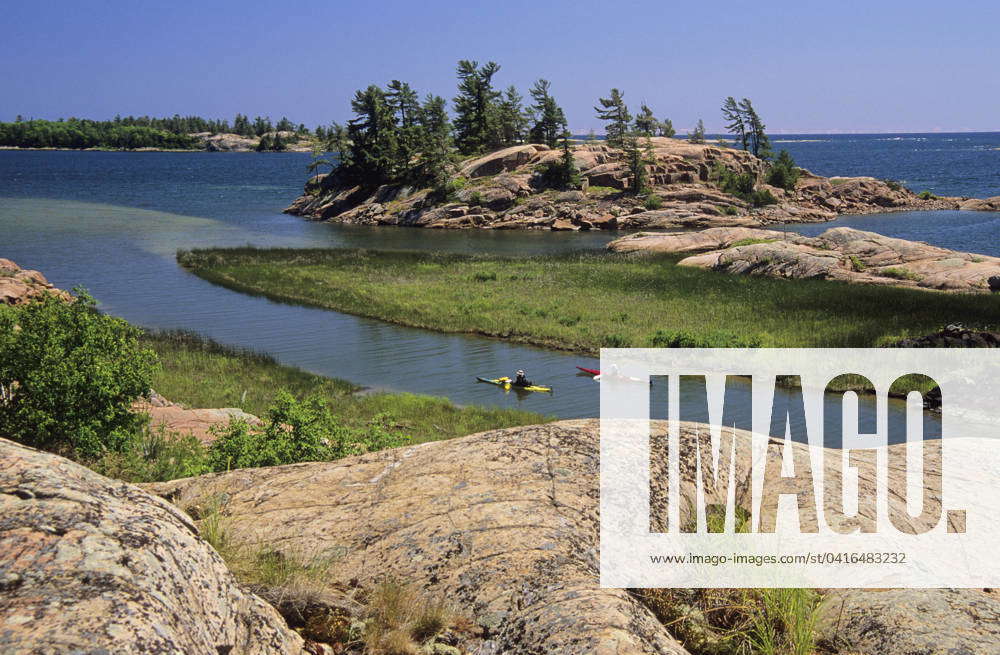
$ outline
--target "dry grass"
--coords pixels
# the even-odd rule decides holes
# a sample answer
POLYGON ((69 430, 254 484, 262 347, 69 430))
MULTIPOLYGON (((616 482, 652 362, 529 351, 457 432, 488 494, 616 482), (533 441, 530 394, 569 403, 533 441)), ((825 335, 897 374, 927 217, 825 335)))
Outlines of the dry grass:
POLYGON ((318 553, 280 551, 235 537, 219 497, 209 497, 191 504, 184 508, 196 521, 201 535, 222 557, 241 584, 266 600, 279 611, 291 627, 307 639, 337 646, 339 652, 362 653, 366 655, 419 655, 424 647, 456 627, 460 632, 463 621, 444 600, 427 594, 414 585, 392 579, 385 579, 368 591, 359 587, 344 588, 331 584, 338 558, 318 553))

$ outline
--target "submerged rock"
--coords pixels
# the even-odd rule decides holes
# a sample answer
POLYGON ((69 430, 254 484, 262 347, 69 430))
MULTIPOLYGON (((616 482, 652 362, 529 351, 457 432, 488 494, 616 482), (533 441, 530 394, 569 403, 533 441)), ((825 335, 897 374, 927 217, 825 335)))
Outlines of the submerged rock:
POLYGON ((170 504, 131 485, 110 480, 68 460, 0 439, 0 626, 0 651, 10 654, 79 652, 188 654, 192 653, 302 654, 303 640, 288 628, 276 611, 256 596, 242 590, 217 553, 199 537, 190 519, 170 504))

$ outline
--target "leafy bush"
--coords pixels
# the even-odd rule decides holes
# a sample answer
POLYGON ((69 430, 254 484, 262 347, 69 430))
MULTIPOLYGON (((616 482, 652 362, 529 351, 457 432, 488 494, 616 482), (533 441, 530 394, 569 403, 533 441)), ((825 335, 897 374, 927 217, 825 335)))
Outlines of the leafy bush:
POLYGON ((166 432, 163 428, 153 429, 147 427, 135 435, 128 447, 121 452, 106 452, 99 459, 85 462, 90 468, 106 476, 129 482, 157 482, 195 476, 211 472, 207 450, 197 437, 166 432))
POLYGON ((573 167, 568 168, 566 164, 562 159, 547 162, 536 169, 536 178, 535 185, 541 188, 564 189, 578 189, 581 185, 581 178, 578 171, 573 167))
POLYGON ((717 179, 720 189, 724 192, 745 199, 753 192, 755 185, 755 180, 754 176, 748 173, 738 174, 723 166, 719 166, 716 170, 718 176, 717 179))
POLYGON ((777 158, 770 168, 767 179, 767 183, 773 186, 785 189, 790 191, 794 189, 797 182, 801 174, 801 170, 796 166, 794 161, 790 154, 785 150, 781 150, 777 158))
POLYGON ((899 181, 891 179, 885 179, 884 182, 892 191, 901 191, 904 187, 899 181))
POLYGON ((662 198, 658 195, 650 193, 646 197, 644 201, 644 205, 645 209, 650 210, 657 210, 661 208, 663 204, 662 198))
POLYGON ((866 266, 862 260, 856 255, 850 255, 849 260, 851 268, 854 272, 863 272, 866 268, 866 266))
POLYGON ((759 337, 741 337, 735 334, 723 331, 715 331, 702 334, 697 334, 685 331, 676 331, 658 330, 650 339, 650 346, 658 348, 756 348, 764 345, 759 337))
POLYGON ((720 210, 722 215, 734 216, 739 214, 739 210, 735 206, 729 205, 725 205, 720 210))
POLYGON ((918 281, 922 279, 920 275, 910 270, 903 267, 890 267, 880 271, 880 275, 894 279, 905 280, 918 281))
POLYGON ((938 198, 928 190, 924 190, 919 193, 918 197, 923 200, 932 200, 938 198))
POLYGON ((607 348, 627 348, 631 346, 631 342, 629 338, 620 334, 615 333, 613 334, 609 334, 605 336, 602 343, 602 347, 607 348))
POLYGON ((65 452, 83 457, 98 457, 107 451, 124 452, 131 444, 143 419, 130 411, 131 403, 148 392, 157 363, 155 353, 139 346, 141 331, 122 320, 99 313, 92 298, 82 290, 74 302, 66 302, 51 295, 18 308, 0 307, 0 434, 30 446, 65 452))
POLYGON ((232 469, 279 465, 307 461, 323 461, 403 445, 410 438, 391 427, 385 414, 374 417, 364 429, 346 427, 331 414, 325 400, 318 396, 313 396, 300 401, 282 389, 262 426, 252 426, 242 420, 236 420, 217 432, 218 437, 211 447, 210 459, 213 469, 219 471, 232 469))
POLYGON ((769 189, 755 189, 750 193, 748 200, 754 207, 760 207, 775 204, 778 202, 769 189))

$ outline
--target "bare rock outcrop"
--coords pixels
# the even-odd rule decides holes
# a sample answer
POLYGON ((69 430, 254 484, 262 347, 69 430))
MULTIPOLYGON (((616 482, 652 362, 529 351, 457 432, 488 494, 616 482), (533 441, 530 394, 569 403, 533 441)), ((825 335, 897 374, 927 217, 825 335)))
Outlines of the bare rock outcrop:
POLYGON ((69 300, 70 296, 67 292, 57 289, 38 271, 22 269, 11 260, 0 258, 0 304, 17 305, 25 303, 38 298, 45 294, 53 294, 61 298, 69 300))
POLYGON ((131 485, 112 481, 66 459, 0 439, 0 614, 0 651, 11 654, 80 652, 185 654, 193 653, 302 654, 303 640, 288 628, 276 611, 257 597, 241 590, 217 553, 201 539, 189 518, 170 504, 131 485))
POLYGON ((977 198, 973 198, 962 201, 958 208, 965 211, 983 211, 1000 212, 1000 195, 983 199, 977 198))
POLYGON ((244 470, 147 486, 180 504, 197 504, 202 498, 224 498, 223 510, 235 538, 293 552, 339 553, 338 565, 331 572, 331 584, 342 584, 356 578, 366 588, 386 574, 425 584, 429 592, 448 599, 483 627, 495 653, 683 654, 687 653, 649 611, 624 590, 599 589, 597 577, 597 422, 568 421, 549 425, 489 432, 463 438, 368 454, 335 462, 244 470))
MULTIPOLYGON (((207 498, 219 499, 235 536, 280 550, 339 554, 338 564, 331 573, 332 585, 354 580, 365 586, 387 574, 424 583, 428 592, 446 597, 483 627, 490 652, 511 654, 566 653, 621 655, 688 652, 632 593, 598 587, 599 423, 595 420, 576 420, 481 433, 464 438, 390 450, 333 462, 244 470, 147 486, 179 504, 197 504, 207 498)), ((696 471, 692 459, 681 462, 682 520, 691 513, 696 471)), ((735 474, 737 504, 747 503, 749 468, 740 468, 735 474)), ((932 645, 934 634, 958 624, 943 617, 925 626, 923 641, 932 645)), ((956 612, 977 606, 979 595, 956 593, 956 612)), ((706 503, 725 502, 726 491, 709 483, 705 489, 706 503)), ((654 513, 665 510, 663 488, 655 488, 651 497, 654 513)), ((652 480, 665 480, 666 457, 655 458, 652 480)), ((663 423, 654 426, 654 449, 666 443, 663 423)), ((681 439, 695 440, 695 424, 682 424, 681 439)), ((899 592, 911 607, 924 591, 899 592)), ((749 448, 749 433, 737 432, 737 448, 749 448)), ((865 489, 876 485, 875 476, 861 477, 859 484, 865 489)), ((885 653, 909 653, 889 648, 885 653)))
POLYGON ((973 655, 996 653, 1000 639, 1000 596, 993 590, 969 589, 915 589, 911 590, 834 590, 825 597, 820 607, 817 628, 823 643, 839 652, 866 655, 964 654, 973 655))
POLYGON ((169 401, 153 391, 149 397, 133 403, 133 411, 147 414, 150 418, 150 426, 154 429, 162 429, 166 432, 194 436, 204 443, 210 443, 216 438, 212 428, 226 427, 232 420, 242 420, 251 425, 261 424, 261 419, 238 408, 191 408, 169 401))
POLYGON ((788 232, 739 228, 711 228, 698 233, 639 233, 610 242, 608 249, 618 252, 702 252, 679 261, 679 265, 702 267, 737 274, 765 275, 788 278, 818 278, 870 284, 887 285, 947 291, 976 292, 997 291, 996 281, 1000 275, 1000 258, 956 251, 845 227, 830 228, 815 238, 788 232))

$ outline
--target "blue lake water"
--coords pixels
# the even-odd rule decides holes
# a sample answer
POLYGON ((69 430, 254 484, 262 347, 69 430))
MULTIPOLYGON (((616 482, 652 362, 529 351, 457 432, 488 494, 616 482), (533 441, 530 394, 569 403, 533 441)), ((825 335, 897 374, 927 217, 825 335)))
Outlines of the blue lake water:
MULTIPOLYGON (((280 213, 300 192, 310 157, 303 153, 145 153, 0 151, 0 256, 41 271, 59 287, 85 286, 109 312, 148 327, 190 329, 223 342, 270 352, 286 363, 374 387, 449 396, 454 402, 514 406, 565 417, 597 415, 597 385, 589 377, 575 374, 575 365, 598 367, 594 359, 474 337, 435 334, 326 311, 285 305, 215 287, 181 270, 173 258, 178 248, 234 245, 399 248, 501 253, 516 255, 600 248, 617 234, 603 232, 579 233, 496 231, 437 231, 397 228, 351 227, 314 223, 280 213), (537 380, 554 385, 554 395, 504 393, 495 387, 471 383, 476 375, 508 374, 523 367, 537 380)), ((882 137, 775 137, 775 148, 787 147, 800 164, 820 174, 867 174, 898 179, 912 187, 947 194, 987 196, 1000 193, 1000 134, 970 136, 965 141, 940 134, 910 141, 882 137)), ((815 233, 838 223, 958 249, 1000 254, 1000 214, 957 212, 911 212, 877 216, 840 218, 833 223, 793 227, 800 232, 815 233)))

